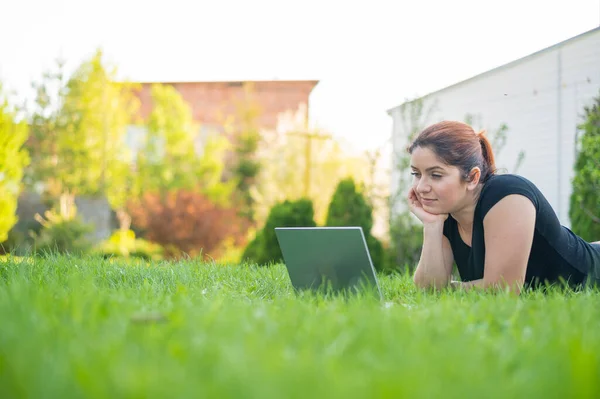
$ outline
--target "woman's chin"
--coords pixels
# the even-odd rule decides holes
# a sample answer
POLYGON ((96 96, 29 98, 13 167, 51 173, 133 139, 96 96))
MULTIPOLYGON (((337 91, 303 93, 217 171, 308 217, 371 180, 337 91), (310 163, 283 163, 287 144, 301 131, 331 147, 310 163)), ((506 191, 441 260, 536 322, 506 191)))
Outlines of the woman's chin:
POLYGON ((436 215, 444 214, 445 212, 442 211, 438 208, 434 206, 427 205, 423 205, 423 209, 427 211, 427 212, 431 214, 436 215))

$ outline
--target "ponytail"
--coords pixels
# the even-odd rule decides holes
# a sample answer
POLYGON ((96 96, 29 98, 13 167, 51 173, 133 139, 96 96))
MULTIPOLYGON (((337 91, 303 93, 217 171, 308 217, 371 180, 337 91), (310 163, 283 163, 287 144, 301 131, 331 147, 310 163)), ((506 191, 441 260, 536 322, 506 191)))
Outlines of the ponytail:
POLYGON ((496 173, 495 159, 491 145, 485 134, 485 131, 481 131, 477 134, 479 141, 483 158, 484 170, 482 170, 482 176, 481 180, 484 182, 492 175, 496 173))

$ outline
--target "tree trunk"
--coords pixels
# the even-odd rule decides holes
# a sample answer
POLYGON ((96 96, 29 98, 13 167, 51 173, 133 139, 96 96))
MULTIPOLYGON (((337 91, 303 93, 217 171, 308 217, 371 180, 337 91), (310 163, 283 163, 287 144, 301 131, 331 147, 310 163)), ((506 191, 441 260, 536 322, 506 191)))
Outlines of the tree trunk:
POLYGON ((132 217, 123 209, 118 209, 116 212, 117 217, 119 224, 119 230, 123 232, 129 230, 131 226, 132 217))
POLYGON ((61 193, 60 200, 60 216, 64 219, 69 220, 75 218, 76 215, 75 198, 74 194, 70 193, 68 191, 61 193))

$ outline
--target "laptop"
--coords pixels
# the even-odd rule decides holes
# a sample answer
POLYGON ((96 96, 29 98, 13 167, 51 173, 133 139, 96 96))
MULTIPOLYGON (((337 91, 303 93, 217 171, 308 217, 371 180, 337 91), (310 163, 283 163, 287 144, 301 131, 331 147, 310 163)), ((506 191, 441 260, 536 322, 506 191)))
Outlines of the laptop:
POLYGON ((361 227, 277 227, 275 232, 291 282, 296 290, 313 290, 330 289, 336 292, 361 291, 372 292, 381 299, 383 298, 363 232, 361 227))

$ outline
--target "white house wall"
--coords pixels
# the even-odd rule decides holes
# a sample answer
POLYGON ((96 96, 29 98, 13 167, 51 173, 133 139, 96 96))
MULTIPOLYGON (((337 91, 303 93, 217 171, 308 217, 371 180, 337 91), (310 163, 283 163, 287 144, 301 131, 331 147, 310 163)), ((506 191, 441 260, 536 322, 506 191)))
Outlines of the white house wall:
MULTIPOLYGON (((476 129, 494 130, 504 123, 508 126, 506 146, 497 154, 497 165, 504 172, 514 173, 518 154, 523 149, 526 158, 516 172, 533 181, 541 190, 554 208, 563 224, 569 225, 568 215, 576 145, 577 125, 583 121, 583 105, 589 105, 600 90, 600 28, 589 33, 523 59, 424 97, 425 107, 435 106, 428 124, 444 119, 464 121, 466 114, 473 114, 480 117, 481 125, 474 123, 476 129)), ((394 121, 394 145, 396 150, 406 146, 406 141, 401 126, 399 106, 389 112, 394 121)), ((398 175, 394 173, 391 186, 395 189, 398 175)))

